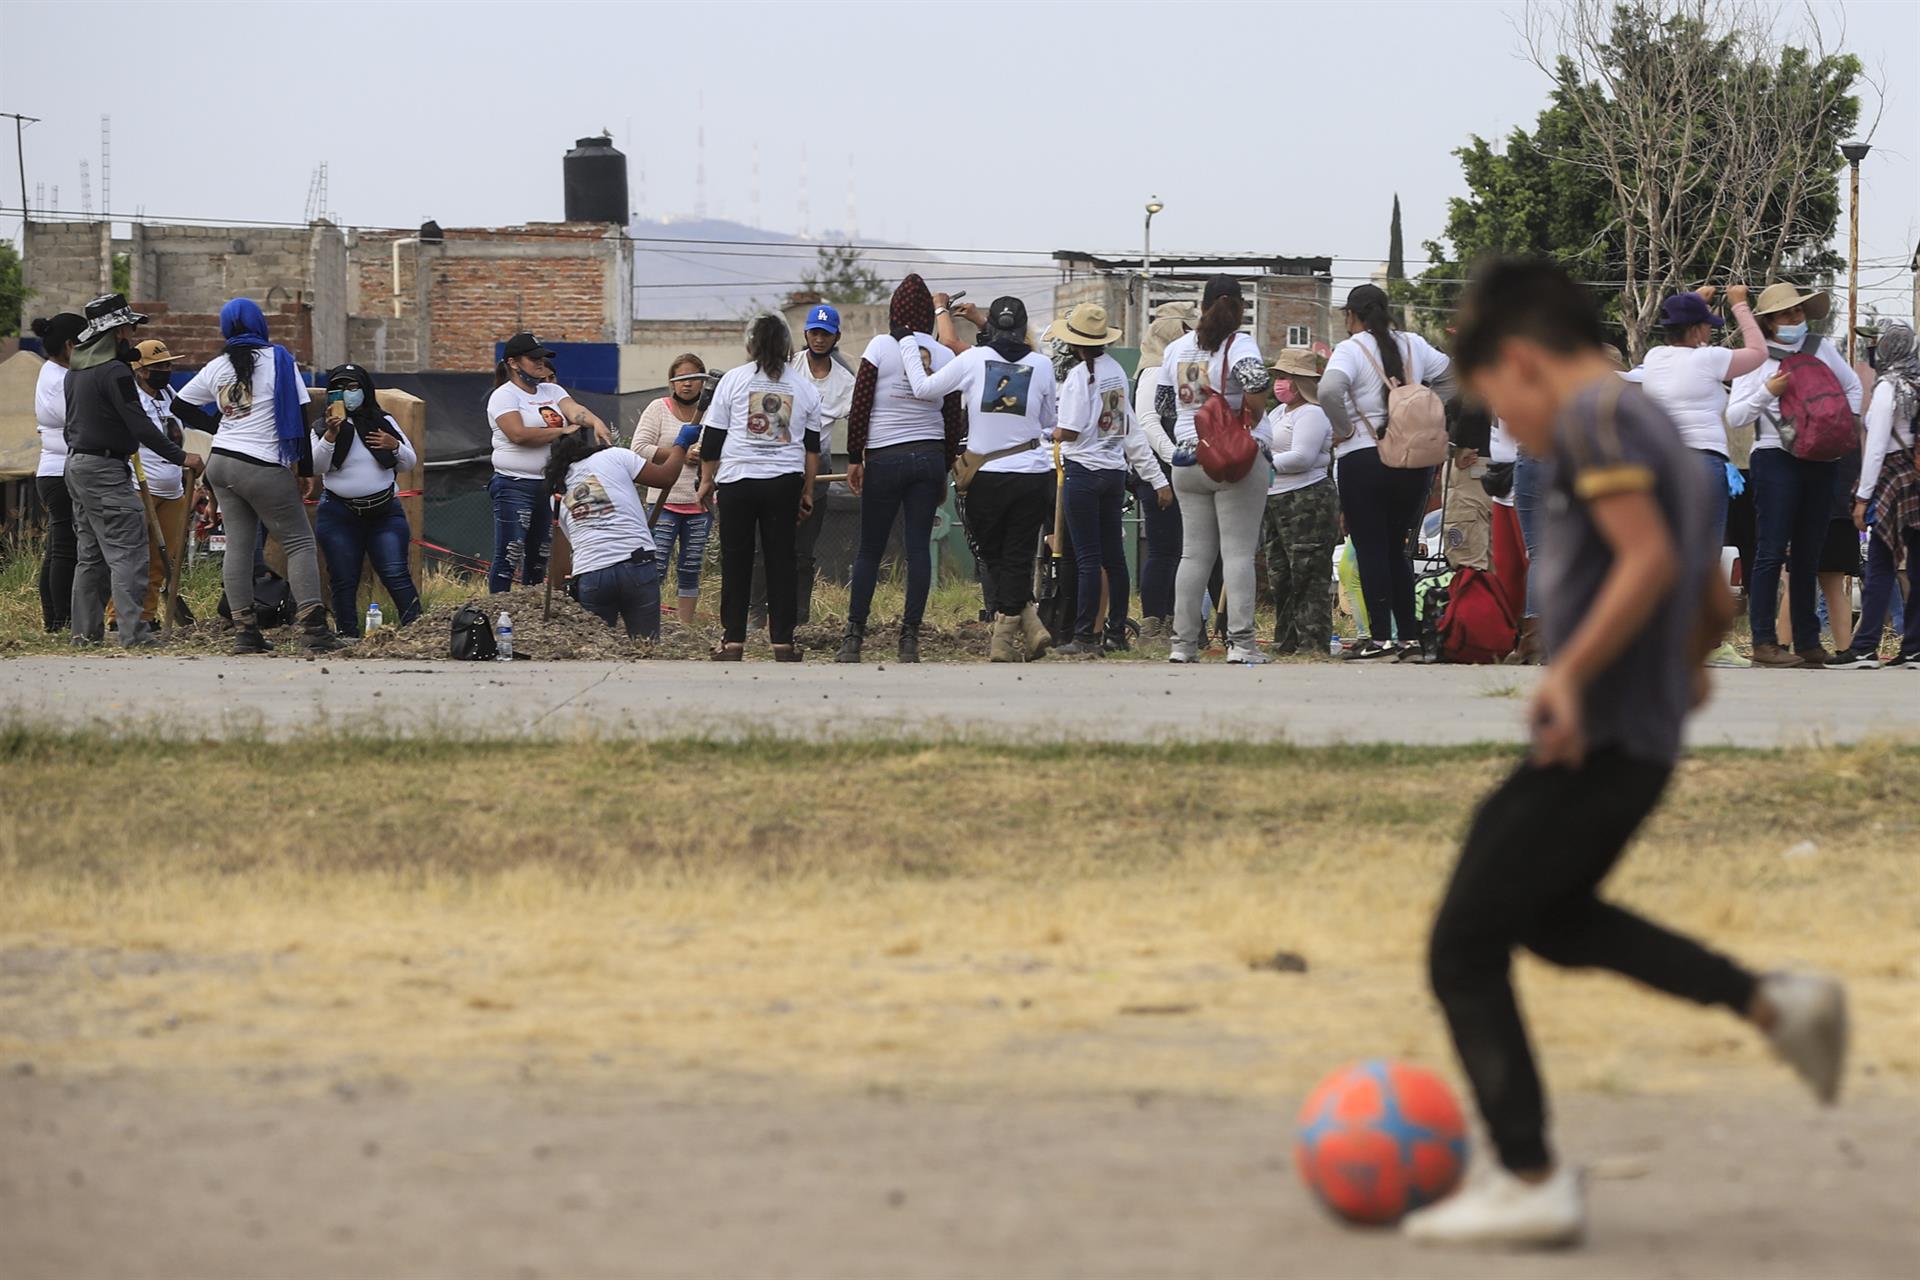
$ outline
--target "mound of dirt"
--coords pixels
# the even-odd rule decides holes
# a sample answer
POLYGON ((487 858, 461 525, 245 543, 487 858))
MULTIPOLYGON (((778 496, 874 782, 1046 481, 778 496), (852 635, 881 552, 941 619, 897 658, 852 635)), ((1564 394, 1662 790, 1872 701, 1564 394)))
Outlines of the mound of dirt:
MULTIPOLYGON (((504 594, 474 596, 494 622, 503 611, 511 615, 515 656, 535 660, 624 660, 645 656, 645 649, 629 639, 623 629, 611 627, 557 588, 552 596, 550 619, 543 618, 544 588, 523 586, 504 594)), ((469 600, 439 605, 405 628, 385 628, 357 644, 355 658, 448 659, 453 615, 469 600)))

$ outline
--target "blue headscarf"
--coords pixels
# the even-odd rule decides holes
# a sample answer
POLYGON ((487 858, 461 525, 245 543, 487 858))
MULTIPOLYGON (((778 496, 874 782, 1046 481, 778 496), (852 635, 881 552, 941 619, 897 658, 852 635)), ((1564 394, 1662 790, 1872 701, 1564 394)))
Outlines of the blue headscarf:
POLYGON ((305 389, 293 356, 285 347, 270 342, 266 320, 258 305, 248 298, 236 298, 227 302, 220 311, 221 334, 229 347, 271 347, 274 360, 274 415, 279 458, 283 465, 292 466, 302 462, 307 436, 307 428, 304 415, 305 389))

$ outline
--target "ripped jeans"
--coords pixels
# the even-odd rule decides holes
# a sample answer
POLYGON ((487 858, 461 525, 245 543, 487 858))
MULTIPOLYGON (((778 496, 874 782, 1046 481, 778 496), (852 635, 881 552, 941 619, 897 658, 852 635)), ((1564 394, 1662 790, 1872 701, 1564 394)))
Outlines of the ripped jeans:
POLYGON ((544 481, 510 476, 496 472, 489 481, 488 492, 492 502, 495 531, 494 552, 488 575, 488 592, 497 594, 511 590, 518 570, 524 583, 535 586, 544 580, 552 510, 544 481))

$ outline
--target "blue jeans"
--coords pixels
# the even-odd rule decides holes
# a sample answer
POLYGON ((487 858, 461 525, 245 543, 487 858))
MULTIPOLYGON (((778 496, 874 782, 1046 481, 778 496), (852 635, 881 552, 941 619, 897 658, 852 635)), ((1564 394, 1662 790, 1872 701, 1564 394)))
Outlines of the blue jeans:
POLYGON ((517 568, 524 583, 531 585, 544 581, 552 511, 545 485, 541 480, 506 476, 496 472, 489 481, 488 492, 492 502, 495 530, 495 548, 488 575, 488 592, 501 593, 512 589, 517 568))
POLYGON ((1095 638, 1095 621, 1100 602, 1102 572, 1107 576, 1109 595, 1107 631, 1123 636, 1129 603, 1129 582, 1122 535, 1122 516, 1127 472, 1119 469, 1095 470, 1069 460, 1065 465, 1064 514, 1077 568, 1077 601, 1076 638, 1085 640, 1095 638))
POLYGON ((1818 566, 1826 535, 1836 462, 1805 462, 1780 449, 1754 449, 1749 467, 1756 512, 1756 551, 1749 595, 1749 613, 1753 644, 1778 644, 1777 613, 1779 585, 1783 564, 1787 574, 1793 649, 1812 649, 1820 645, 1820 628, 1815 606, 1818 566))
POLYGON ((639 561, 628 561, 574 576, 571 581, 572 594, 581 606, 610 625, 623 621, 629 637, 657 638, 660 633, 660 572, 657 560, 644 559, 639 561))
POLYGON ((402 504, 395 498, 370 518, 357 513, 343 501, 330 493, 323 495, 316 514, 315 535, 327 566, 335 628, 341 636, 360 637, 363 623, 357 603, 363 560, 371 559, 376 574, 399 612, 398 625, 408 625, 421 615, 421 601, 409 569, 410 527, 402 504))
MULTIPOLYGON (((1876 531, 1869 541, 1866 574, 1862 589, 1861 613, 1851 649, 1862 656, 1877 654, 1889 609, 1898 591, 1894 553, 1876 531)), ((1906 658, 1920 658, 1920 609, 1908 607, 1895 620, 1896 630, 1902 633, 1899 651, 1906 658)), ((1920 529, 1908 528, 1902 532, 1909 566, 1920 565, 1920 529)))
POLYGON ((677 588, 681 597, 698 596, 700 589, 700 581, 712 520, 711 512, 678 513, 662 507, 654 531, 659 570, 662 577, 674 566, 676 543, 678 547, 677 588))
POLYGON ((1146 545, 1140 557, 1138 592, 1144 618, 1171 619, 1174 603, 1175 581, 1183 545, 1182 519, 1177 500, 1162 511, 1153 490, 1146 482, 1135 479, 1134 486, 1137 508, 1141 516, 1146 545))
POLYGON ((935 514, 947 493, 947 468, 943 441, 923 441, 870 450, 865 455, 860 514, 860 541, 852 572, 849 621, 865 626, 882 561, 896 516, 905 513, 902 545, 907 571, 903 626, 920 627, 931 584, 931 538, 935 514))
POLYGON ((1727 459, 1715 453, 1695 450, 1701 459, 1706 473, 1710 520, 1709 528, 1714 540, 1714 552, 1715 572, 1718 572, 1719 553, 1725 542, 1727 518, 1731 497, 1728 486, 1727 459))
MULTIPOLYGON (((1516 462, 1513 476, 1512 495, 1530 565, 1538 565, 1539 537, 1543 509, 1546 463, 1523 455, 1516 462)), ((1526 618, 1538 617, 1536 584, 1540 575, 1529 571, 1523 613, 1526 618)), ((1721 509, 1724 526, 1724 502, 1721 509)))

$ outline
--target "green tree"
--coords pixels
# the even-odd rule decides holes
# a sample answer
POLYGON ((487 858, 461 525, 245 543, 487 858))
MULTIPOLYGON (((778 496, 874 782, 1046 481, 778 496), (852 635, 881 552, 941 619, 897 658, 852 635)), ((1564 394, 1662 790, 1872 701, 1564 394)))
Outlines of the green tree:
POLYGON ((22 332, 24 304, 30 292, 25 286, 21 257, 11 242, 0 241, 0 336, 15 336, 22 332))
POLYGON ((1762 283, 1782 275, 1812 280, 1841 264, 1830 248, 1840 205, 1838 145, 1858 124, 1860 64, 1852 55, 1826 52, 1817 27, 1801 33, 1811 48, 1785 44, 1773 34, 1778 13, 1755 0, 1566 0, 1529 9, 1525 43, 1534 62, 1552 77, 1553 87, 1532 131, 1516 129, 1499 150, 1477 135, 1458 151, 1470 194, 1450 203, 1445 246, 1428 242, 1428 273, 1400 292, 1425 327, 1438 328, 1455 303, 1467 265, 1483 254, 1525 252, 1551 255, 1592 285, 1634 359, 1643 354, 1665 295, 1709 281, 1762 283))
POLYGON ((885 300, 890 295, 890 288, 876 271, 865 264, 861 252, 850 245, 842 246, 822 246, 818 249, 815 269, 801 277, 800 294, 811 294, 823 301, 837 305, 854 305, 875 303, 885 300))
POLYGON ((115 253, 112 257, 111 268, 112 291, 123 294, 129 293, 131 287, 131 258, 129 253, 115 253))
POLYGON ((1401 210, 1400 202, 1396 191, 1394 197, 1390 225, 1390 239, 1387 263, 1387 276, 1390 281, 1400 281, 1405 279, 1405 268, 1401 210))

